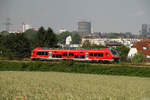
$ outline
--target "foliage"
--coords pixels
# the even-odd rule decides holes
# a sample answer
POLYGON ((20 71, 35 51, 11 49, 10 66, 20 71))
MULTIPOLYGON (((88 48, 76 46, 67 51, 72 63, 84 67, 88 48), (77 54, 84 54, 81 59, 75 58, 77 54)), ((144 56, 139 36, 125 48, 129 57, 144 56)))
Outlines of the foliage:
POLYGON ((77 33, 76 32, 72 32, 72 44, 80 44, 81 40, 81 36, 77 33))
POLYGON ((31 29, 28 30, 23 33, 26 38, 31 41, 35 41, 35 37, 37 36, 37 32, 39 32, 31 29))
POLYGON ((81 40, 81 35, 80 37, 79 33, 75 32, 71 32, 67 31, 65 32, 63 32, 58 35, 58 42, 62 44, 65 44, 66 42, 66 38, 69 36, 73 37, 72 38, 72 42, 70 43, 75 44, 80 44, 81 40))
POLYGON ((89 40, 85 40, 83 44, 82 43, 82 48, 90 48, 91 46, 91 42, 90 44, 89 40))
POLYGON ((3 32, 0 32, 0 35, 5 36, 9 35, 9 32, 5 31, 1 31, 3 32))
POLYGON ((29 43, 28 39, 25 38, 23 34, 11 34, 3 38, 3 42, 2 44, 3 46, 2 51, 2 55, 4 56, 8 56, 8 58, 13 58, 11 57, 17 58, 21 58, 29 56, 30 50, 30 41, 29 43))
POLYGON ((90 48, 94 49, 107 48, 106 46, 93 44, 90 43, 89 40, 85 40, 82 46, 82 48, 90 48))
POLYGON ((111 66, 107 65, 96 65, 80 63, 71 61, 68 64, 68 61, 64 62, 57 63, 51 62, 13 62, 1 61, 0 64, 0 70, 3 71, 50 71, 63 72, 80 73, 95 74, 99 74, 116 75, 134 76, 145 77, 150 77, 150 68, 148 67, 130 67, 127 65, 115 65, 111 66))
POLYGON ((68 32, 63 32, 58 35, 58 42, 62 44, 65 44, 66 43, 66 39, 70 34, 71 36, 71 33, 67 31, 68 32))
POLYGON ((110 38, 117 38, 121 37, 121 34, 119 33, 110 33, 110 35, 109 33, 107 37, 110 38))
POLYGON ((123 45, 121 46, 119 46, 115 48, 118 52, 120 56, 120 60, 123 61, 127 61, 127 57, 129 50, 129 48, 123 45))
POLYGON ((45 30, 44 27, 42 27, 38 30, 40 31, 35 31, 31 29, 28 30, 23 33, 18 33, 20 34, 15 33, 11 33, 5 32, 6 31, 0 33, 0 56, 1 58, 16 59, 23 59, 25 57, 29 57, 30 55, 31 50, 37 47, 37 46, 44 47, 57 47, 57 37, 56 35, 51 28, 48 28, 48 30, 45 30))
POLYGON ((42 27, 41 27, 38 32, 37 34, 36 41, 37 45, 35 46, 44 47, 56 47, 57 45, 57 38, 52 29, 50 28, 49 27, 47 31, 42 27))
POLYGON ((131 61, 134 63, 144 63, 145 61, 145 55, 141 52, 137 52, 139 53, 135 54, 133 58, 131 58, 131 61))
POLYGON ((57 45, 57 38, 52 29, 51 28, 47 28, 49 29, 47 30, 45 36, 44 47, 56 47, 57 45))

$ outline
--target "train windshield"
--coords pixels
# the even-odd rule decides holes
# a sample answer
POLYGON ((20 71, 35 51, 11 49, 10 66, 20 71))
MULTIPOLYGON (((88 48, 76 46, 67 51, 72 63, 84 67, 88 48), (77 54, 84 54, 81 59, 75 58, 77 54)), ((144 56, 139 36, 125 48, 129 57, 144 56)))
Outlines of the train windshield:
POLYGON ((119 56, 118 52, 115 50, 114 49, 110 49, 110 52, 115 56, 119 56))

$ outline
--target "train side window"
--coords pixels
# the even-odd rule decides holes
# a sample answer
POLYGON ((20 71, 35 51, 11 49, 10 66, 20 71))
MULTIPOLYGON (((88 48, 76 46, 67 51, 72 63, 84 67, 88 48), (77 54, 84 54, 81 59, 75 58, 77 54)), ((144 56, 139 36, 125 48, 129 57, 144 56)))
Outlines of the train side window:
POLYGON ((81 55, 81 58, 85 58, 85 56, 83 55, 81 55))
POLYGON ((75 58, 78 58, 78 55, 75 55, 75 58))
POLYGON ((69 53, 69 56, 74 56, 74 54, 73 53, 69 53))
POLYGON ((103 57, 103 53, 98 53, 98 57, 103 57))
POLYGON ((99 54, 95 53, 94 52, 94 56, 97 56, 99 54))
POLYGON ((90 56, 93 56, 95 54, 91 53, 90 52, 90 56))
POLYGON ((45 52, 45 55, 48 55, 48 52, 45 52))
POLYGON ((54 54, 51 56, 54 58, 57 56, 54 54))
POLYGON ((63 56, 67 56, 67 53, 63 53, 63 56))
POLYGON ((75 55, 75 58, 85 58, 85 55, 75 55))

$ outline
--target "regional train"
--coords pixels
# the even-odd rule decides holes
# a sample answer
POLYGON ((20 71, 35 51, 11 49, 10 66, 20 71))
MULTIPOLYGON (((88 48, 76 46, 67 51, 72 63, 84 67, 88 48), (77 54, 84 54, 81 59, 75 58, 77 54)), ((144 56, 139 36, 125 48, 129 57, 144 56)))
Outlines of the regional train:
POLYGON ((42 48, 38 47, 40 48, 36 48, 32 50, 31 55, 31 59, 34 60, 72 60, 77 61, 94 62, 111 63, 116 62, 116 63, 120 62, 120 57, 117 51, 111 48, 97 49, 58 49, 46 48, 42 48))

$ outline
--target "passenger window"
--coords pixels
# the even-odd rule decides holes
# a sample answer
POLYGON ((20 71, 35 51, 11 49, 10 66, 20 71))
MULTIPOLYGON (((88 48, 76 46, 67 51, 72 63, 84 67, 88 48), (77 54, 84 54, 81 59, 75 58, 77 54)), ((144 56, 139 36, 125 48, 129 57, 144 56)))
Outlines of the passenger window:
POLYGON ((98 53, 98 57, 103 57, 103 53, 98 53))
POLYGON ((93 56, 93 53, 90 53, 90 56, 93 56))
POLYGON ((74 54, 73 53, 69 53, 69 56, 74 56, 74 54))
POLYGON ((94 56, 97 56, 97 53, 94 53, 94 56))
POLYGON ((63 56, 67 56, 67 53, 63 53, 63 56))

